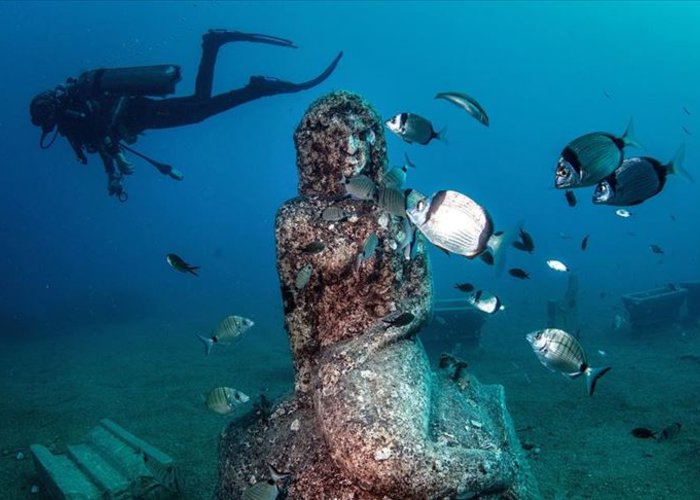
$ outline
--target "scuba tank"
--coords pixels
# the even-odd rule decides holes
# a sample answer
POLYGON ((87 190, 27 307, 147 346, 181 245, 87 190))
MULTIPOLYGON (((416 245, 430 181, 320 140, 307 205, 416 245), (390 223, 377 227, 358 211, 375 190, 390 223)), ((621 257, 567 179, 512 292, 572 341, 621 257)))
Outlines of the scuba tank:
POLYGON ((104 94, 119 96, 163 96, 174 92, 176 84, 181 80, 181 74, 180 67, 176 65, 156 65, 124 68, 105 68, 87 71, 81 74, 78 78, 76 84, 79 93, 84 97, 88 98, 104 94))

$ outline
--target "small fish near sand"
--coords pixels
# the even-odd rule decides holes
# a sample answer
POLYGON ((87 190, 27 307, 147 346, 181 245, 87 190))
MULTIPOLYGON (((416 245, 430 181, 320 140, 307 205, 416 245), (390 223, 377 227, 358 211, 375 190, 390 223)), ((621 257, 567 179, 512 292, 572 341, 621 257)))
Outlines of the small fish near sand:
POLYGON ((181 272, 185 273, 189 273, 195 276, 198 276, 197 270, 200 269, 200 266, 192 266, 183 259, 177 255, 173 253, 166 254, 166 260, 169 265, 174 269, 181 272))
POLYGON ((427 119, 419 115, 406 112, 402 112, 385 121, 386 127, 392 132, 408 143, 417 143, 422 145, 426 145, 435 139, 445 142, 445 127, 439 132, 435 131, 431 122, 427 119))
POLYGON ((225 415, 233 411, 236 407, 249 401, 250 398, 242 392, 230 387, 218 387, 211 390, 207 395, 205 400, 205 404, 208 409, 218 414, 225 415))
POLYGON ((481 105, 472 97, 464 93, 458 92, 441 92, 435 95, 435 99, 442 99, 452 103, 464 110, 481 123, 488 127, 489 125, 489 118, 481 105))
POLYGON ((606 132, 596 132, 583 135, 571 141, 562 151, 555 172, 555 188, 560 189, 583 187, 594 185, 615 171, 622 164, 624 157, 624 149, 629 146, 640 147, 635 138, 633 121, 631 119, 623 135, 619 137, 606 132))
POLYGON ((665 441, 674 438, 680 431, 682 424, 678 422, 675 422, 662 429, 661 431, 654 431, 651 429, 644 427, 639 427, 632 429, 631 434, 635 437, 641 439, 650 439, 652 438, 659 442, 665 441))
POLYGON ((554 328, 548 328, 527 334, 526 338, 541 363, 550 370, 560 373, 572 379, 585 375, 588 395, 592 396, 595 390, 597 381, 610 370, 610 367, 594 368, 589 365, 584 351, 580 343, 566 331, 554 328))
POLYGON ((197 334, 197 337, 204 343, 205 349, 205 355, 209 355, 212 349, 215 344, 222 345, 229 345, 240 340, 241 336, 255 324, 253 320, 243 317, 234 315, 230 315, 223 319, 214 329, 210 337, 205 337, 197 334))
POLYGON ((146 468, 153 476, 157 483, 161 485, 171 492, 182 494, 182 490, 181 481, 176 467, 171 463, 163 463, 157 460, 152 457, 142 449, 138 448, 136 452, 141 458, 146 468))

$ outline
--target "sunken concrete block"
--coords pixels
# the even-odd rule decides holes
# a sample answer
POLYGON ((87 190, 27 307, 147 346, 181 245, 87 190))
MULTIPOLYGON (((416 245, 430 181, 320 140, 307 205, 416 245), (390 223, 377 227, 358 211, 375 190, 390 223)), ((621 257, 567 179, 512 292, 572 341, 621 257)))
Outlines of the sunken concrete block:
POLYGON ((687 291, 686 304, 688 319, 693 320, 700 318, 700 282, 683 282, 678 285, 687 291))
POLYGON ((502 387, 482 385, 465 370, 458 377, 448 369, 433 372, 419 337, 432 312, 433 292, 429 258, 421 237, 414 256, 407 260, 400 246, 407 236, 404 218, 382 212, 373 201, 344 199, 342 179, 361 173, 381 185, 381 173, 387 162, 382 120, 377 112, 359 96, 348 92, 335 92, 312 103, 295 132, 300 195, 279 208, 275 224, 277 259, 285 317, 295 371, 295 394, 245 427, 242 419, 231 424, 223 436, 219 451, 220 479, 216 495, 220 499, 239 498, 254 482, 270 479, 266 463, 291 474, 288 499, 377 499, 482 498, 534 499, 540 497, 507 412, 502 387), (372 233, 378 237, 377 251, 358 267, 357 258, 372 233), (337 207, 348 215, 340 220, 327 220, 321 216, 328 207, 337 207), (409 312, 412 321, 392 327, 386 321, 409 312), (318 241, 325 249, 311 254, 303 250, 318 241), (297 279, 311 268, 310 279, 297 279))
POLYGON ((100 424, 89 431, 87 441, 82 444, 68 446, 66 454, 55 455, 42 445, 37 444, 30 446, 37 473, 49 497, 56 500, 101 499, 127 500, 131 499, 162 500, 179 497, 179 480, 172 458, 122 428, 108 419, 103 419, 100 424))
POLYGON ((688 293, 686 289, 672 285, 665 287, 623 295, 622 300, 629 315, 630 321, 633 327, 643 330, 674 323, 678 320, 681 307, 688 293))

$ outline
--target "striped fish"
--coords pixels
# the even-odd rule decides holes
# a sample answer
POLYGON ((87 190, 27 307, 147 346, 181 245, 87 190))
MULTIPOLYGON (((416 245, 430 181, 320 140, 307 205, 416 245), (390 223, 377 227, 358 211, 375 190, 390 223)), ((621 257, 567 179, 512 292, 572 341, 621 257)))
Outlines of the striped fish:
POLYGON ((685 148, 683 144, 672 160, 666 164, 662 164, 656 159, 649 157, 635 157, 624 160, 620 166, 610 175, 597 184, 593 197, 593 203, 620 206, 630 206, 639 204, 661 192, 665 185, 668 174, 678 173, 692 181, 690 175, 682 167, 685 148))
POLYGON ((414 196, 415 191, 409 192, 407 196, 407 216, 432 243, 446 251, 466 256, 471 259, 482 253, 487 249, 494 234, 493 224, 489 215, 484 209, 470 198, 458 192, 446 190, 436 192, 429 200, 422 196, 414 196))
POLYGON ((249 396, 235 389, 228 387, 218 387, 211 390, 206 396, 205 403, 208 409, 222 415, 230 413, 233 409, 239 405, 249 401, 249 396))
POLYGON ((313 267, 311 264, 307 264, 298 272, 295 281, 295 286, 297 290, 301 290, 307 285, 309 281, 313 271, 313 267))
POLYGON ((555 327, 528 333, 526 338, 541 363, 552 371, 556 371, 572 379, 585 374, 588 394, 592 396, 596 386, 597 380, 610 370, 610 367, 594 368, 588 364, 585 352, 579 342, 570 334, 555 327))
POLYGON ((242 496, 242 500, 276 500, 280 492, 279 488, 273 479, 267 479, 269 480, 256 483, 245 490, 242 496))
POLYGON ((214 344, 228 345, 239 340, 243 334, 254 325, 253 320, 239 316, 231 315, 223 319, 215 328, 212 333, 211 337, 205 337, 197 334, 197 337, 204 343, 205 349, 205 354, 209 355, 214 344))
POLYGON ((407 167, 405 166, 396 166, 384 172, 381 177, 381 182, 385 187, 390 188, 401 189, 404 185, 406 181, 407 167))
POLYGON ((596 132, 583 135, 573 140, 562 150, 555 174, 555 187, 559 189, 574 187, 581 187, 594 185, 615 171, 621 164, 624 158, 623 152, 625 147, 630 146, 640 147, 634 137, 634 129, 633 122, 631 119, 624 134, 620 137, 604 132, 596 132))
POLYGON ((374 182, 367 175, 360 174, 344 180, 346 194, 350 195, 353 199, 362 200, 372 200, 375 198, 376 186, 374 182))
POLYGON ((390 214, 402 217, 406 217, 406 199, 404 193, 398 189, 381 187, 377 190, 376 197, 376 201, 380 209, 390 214))
POLYGON ((331 206, 324 209, 321 214, 321 220, 328 222, 338 222, 347 219, 350 215, 347 211, 341 208, 333 206, 331 206))

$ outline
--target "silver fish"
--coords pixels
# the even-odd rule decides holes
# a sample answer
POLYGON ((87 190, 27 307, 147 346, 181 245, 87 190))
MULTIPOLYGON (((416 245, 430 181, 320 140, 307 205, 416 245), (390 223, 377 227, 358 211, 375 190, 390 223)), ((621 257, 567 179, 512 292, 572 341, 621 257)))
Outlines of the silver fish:
POLYGON ((381 187, 377 190, 376 197, 376 201, 380 209, 390 214, 402 217, 406 217, 406 199, 404 193, 398 189, 381 187))
POLYGON ((313 268, 312 264, 307 264, 298 272, 295 281, 295 286, 297 290, 303 289, 308 283, 312 274, 313 268))
POLYGON ((415 191, 407 194, 407 216, 430 242, 446 251, 466 256, 471 259, 484 252, 489 245, 494 233, 492 220, 490 216, 485 209, 468 197, 458 192, 449 190, 436 192, 430 199, 420 196, 414 196, 415 191))
POLYGON ((596 368, 589 366, 584 350, 578 341, 570 334, 562 330, 554 328, 548 328, 527 334, 526 338, 541 363, 549 369, 560 373, 572 379, 585 374, 588 394, 593 396, 597 380, 610 370, 610 367, 596 368))
POLYGON ((375 233, 371 233, 367 238, 364 243, 362 251, 358 255, 355 262, 355 271, 359 270, 363 263, 370 259, 373 256, 378 245, 378 238, 375 233))
POLYGON ((152 475, 156 482, 168 490, 174 493, 181 493, 181 480, 177 468, 173 465, 173 461, 168 456, 168 461, 161 461, 150 455, 143 450, 139 448, 137 452, 143 461, 145 467, 152 475))
POLYGON ((373 200, 375 196, 376 186, 374 182, 368 177, 366 175, 360 174, 344 180, 346 193, 354 199, 361 200, 373 200))
POLYGON ((484 125, 489 127, 489 119, 485 111, 479 103, 473 98, 467 94, 456 92, 441 92, 434 97, 437 99, 443 99, 448 101, 463 109, 484 125))
POLYGON ((389 130, 397 135, 407 143, 418 143, 426 146, 431 140, 436 139, 445 141, 445 128, 438 132, 435 131, 431 122, 425 118, 415 114, 404 112, 396 115, 385 122, 385 124, 389 130))
POLYGON ((624 148, 629 146, 640 147, 634 137, 633 122, 631 118, 627 128, 621 138, 605 132, 596 132, 583 135, 573 140, 562 150, 555 173, 555 187, 561 189, 594 185, 615 171, 621 164, 624 158, 623 152, 624 148))
POLYGON ((665 185, 668 174, 678 173, 692 181, 692 177, 681 167, 686 147, 682 145, 672 160, 666 164, 662 164, 656 159, 649 157, 635 157, 626 159, 612 174, 599 182, 593 195, 593 203, 620 206, 631 206, 639 204, 661 192, 665 185))
POLYGON ((546 261, 547 266, 556 271, 561 272, 568 272, 569 268, 562 262, 558 260, 552 259, 550 259, 546 261))
POLYGON ((223 319, 214 329, 210 337, 205 337, 197 334, 197 337, 204 343, 205 349, 205 354, 209 355, 214 344, 227 345, 239 340, 243 334, 255 324, 253 320, 239 316, 231 315, 223 319))
POLYGON ((274 480, 268 478, 268 480, 256 483, 245 490, 242 496, 242 500, 275 500, 278 498, 280 491, 274 480))
POLYGON ((324 209, 321 214, 321 219, 327 222, 337 222, 342 221, 346 219, 350 216, 350 213, 343 209, 333 206, 331 206, 324 209))
POLYGON ((489 292, 482 290, 478 290, 478 291, 471 293, 467 296, 467 302, 478 310, 488 314, 494 314, 505 309, 505 307, 497 296, 489 292))
POLYGON ((218 387, 213 389, 207 394, 205 402, 207 408, 219 414, 228 414, 236 407, 249 401, 249 397, 240 391, 229 387, 218 387))
POLYGON ((267 463, 271 478, 265 481, 259 482, 245 490, 242 496, 243 500, 273 500, 277 499, 283 488, 286 488, 286 484, 291 475, 290 473, 282 473, 277 471, 272 465, 267 463))
POLYGON ((397 167, 390 168, 390 169, 383 173, 381 178, 381 182, 385 187, 390 188, 401 189, 404 185, 406 180, 407 166, 397 167))

